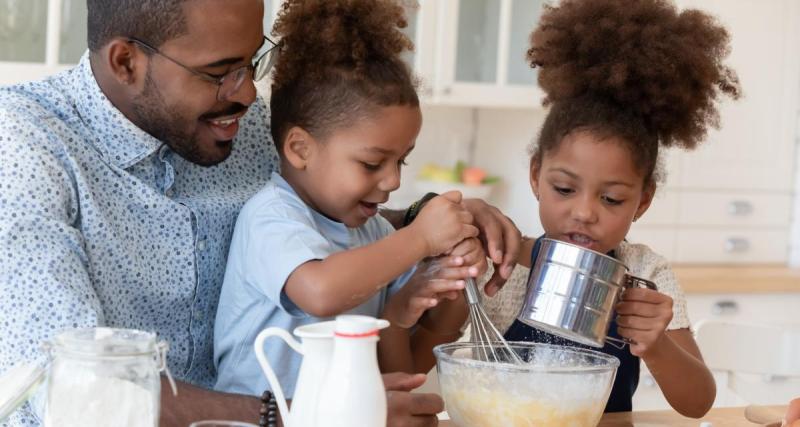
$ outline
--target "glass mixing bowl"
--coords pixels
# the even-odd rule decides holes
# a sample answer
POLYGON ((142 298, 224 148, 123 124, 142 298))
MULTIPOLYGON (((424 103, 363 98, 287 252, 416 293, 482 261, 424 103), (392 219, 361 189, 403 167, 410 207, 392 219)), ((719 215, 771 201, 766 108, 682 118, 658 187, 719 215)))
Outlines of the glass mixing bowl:
POLYGON ((520 365, 483 361, 481 357, 485 344, 457 342, 438 346, 434 348, 440 385, 449 416, 459 427, 489 427, 493 426, 512 427, 595 427, 603 413, 619 364, 618 358, 595 351, 563 346, 523 342, 509 342, 510 346, 524 362, 520 365))

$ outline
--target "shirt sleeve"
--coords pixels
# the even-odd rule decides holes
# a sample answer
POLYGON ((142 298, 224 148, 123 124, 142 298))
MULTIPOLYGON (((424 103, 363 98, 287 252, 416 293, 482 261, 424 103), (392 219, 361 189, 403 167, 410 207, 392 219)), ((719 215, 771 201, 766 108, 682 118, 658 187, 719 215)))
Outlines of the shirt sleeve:
MULTIPOLYGON (((0 220, 0 324, 3 331, 0 335, 0 374, 18 364, 42 359, 40 344, 64 329, 95 326, 103 322, 101 306, 90 281, 87 258, 81 232, 74 226, 80 213, 74 182, 64 164, 67 160, 65 154, 59 152, 56 136, 47 132, 42 126, 46 125, 43 120, 35 122, 20 114, 0 109, 0 220)), ((15 417, 19 425, 27 425, 34 416, 24 410, 18 412, 15 417)))
POLYGON ((671 297, 673 301, 673 317, 666 330, 685 329, 691 326, 688 314, 686 298, 670 264, 664 257, 656 253, 646 246, 641 244, 632 244, 624 242, 620 245, 621 261, 627 265, 632 275, 650 280, 656 284, 658 291, 671 297))
MULTIPOLYGON (((391 282, 389 284, 386 289, 386 301, 394 295, 405 286, 417 270, 417 265, 413 266, 391 282)), ((371 221, 374 221, 376 235, 371 240, 376 241, 388 236, 396 231, 389 221, 381 216, 379 215, 374 217, 371 221)))
POLYGON ((334 251, 331 244, 316 228, 311 218, 304 212, 291 206, 272 206, 261 208, 254 206, 254 209, 248 209, 243 219, 243 228, 246 241, 243 251, 238 253, 244 258, 241 266, 246 282, 253 286, 281 309, 293 316, 306 317, 305 313, 291 301, 285 293, 284 288, 289 276, 300 266, 308 261, 324 259, 334 251))

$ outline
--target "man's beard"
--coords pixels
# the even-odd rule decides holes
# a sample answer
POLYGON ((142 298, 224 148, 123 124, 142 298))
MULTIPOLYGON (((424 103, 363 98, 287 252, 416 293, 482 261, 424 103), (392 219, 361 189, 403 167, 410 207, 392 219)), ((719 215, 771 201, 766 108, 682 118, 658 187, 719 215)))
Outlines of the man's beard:
POLYGON ((168 107, 151 76, 151 69, 148 68, 142 93, 133 100, 133 110, 136 115, 139 127, 171 148, 174 152, 188 161, 204 166, 213 166, 225 159, 211 159, 202 153, 196 134, 188 131, 192 120, 182 117, 179 113, 168 107))

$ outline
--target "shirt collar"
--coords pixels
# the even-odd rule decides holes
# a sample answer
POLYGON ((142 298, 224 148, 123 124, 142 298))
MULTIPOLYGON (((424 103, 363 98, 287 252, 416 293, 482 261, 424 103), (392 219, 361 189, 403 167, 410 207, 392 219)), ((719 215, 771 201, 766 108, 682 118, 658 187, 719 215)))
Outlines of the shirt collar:
MULTIPOLYGON (((349 229, 344 223, 331 219, 317 211, 303 202, 311 213, 315 223, 320 230, 324 230, 324 234, 333 238, 334 241, 344 244, 350 241, 349 234, 349 229)), ((272 172, 271 179, 277 186, 289 192, 302 201, 302 200, 290 184, 277 172, 272 172)))
POLYGON ((164 144, 134 124, 120 111, 113 105, 100 88, 93 73, 89 59, 88 50, 82 57, 74 72, 71 87, 75 91, 77 110, 82 120, 92 131, 95 138, 91 143, 100 150, 110 163, 124 169, 133 165, 152 154, 164 144))

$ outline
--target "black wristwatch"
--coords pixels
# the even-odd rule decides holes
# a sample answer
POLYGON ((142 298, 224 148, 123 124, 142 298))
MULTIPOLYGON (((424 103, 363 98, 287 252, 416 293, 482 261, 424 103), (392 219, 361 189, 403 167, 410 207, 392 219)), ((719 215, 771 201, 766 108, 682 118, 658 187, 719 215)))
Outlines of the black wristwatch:
POLYGON ((433 192, 429 192, 420 199, 414 202, 407 210, 404 216, 403 225, 405 227, 412 223, 427 202, 434 198, 438 196, 438 194, 433 192))

